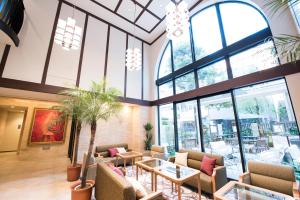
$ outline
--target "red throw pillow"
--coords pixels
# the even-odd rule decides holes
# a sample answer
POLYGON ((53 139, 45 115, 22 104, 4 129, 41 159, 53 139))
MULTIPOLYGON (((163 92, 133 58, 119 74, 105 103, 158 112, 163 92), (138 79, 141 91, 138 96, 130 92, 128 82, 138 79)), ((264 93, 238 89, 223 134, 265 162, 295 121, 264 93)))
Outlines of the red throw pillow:
POLYGON ((123 177, 124 177, 124 173, 118 168, 112 165, 108 165, 115 173, 123 177))
POLYGON ((115 157, 116 156, 118 152, 116 148, 112 148, 108 149, 108 150, 110 157, 115 157))
POLYGON ((204 156, 202 160, 201 167, 200 171, 201 170, 204 173, 210 176, 213 174, 213 170, 215 167, 216 163, 216 159, 208 157, 209 156, 204 156))

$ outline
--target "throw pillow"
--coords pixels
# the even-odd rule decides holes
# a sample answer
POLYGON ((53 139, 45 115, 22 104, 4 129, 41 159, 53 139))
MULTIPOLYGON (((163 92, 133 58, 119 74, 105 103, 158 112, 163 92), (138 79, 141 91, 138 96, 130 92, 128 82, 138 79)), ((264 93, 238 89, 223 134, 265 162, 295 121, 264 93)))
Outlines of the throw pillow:
POLYGON ((188 154, 187 152, 185 153, 177 153, 176 151, 175 156, 175 164, 181 165, 183 166, 187 166, 187 158, 188 154))
POLYGON ((213 174, 213 170, 215 167, 216 163, 216 159, 208 157, 209 156, 204 156, 202 160, 201 167, 200 171, 201 170, 204 173, 210 176, 213 174))
POLYGON ((118 168, 111 164, 108 164, 109 167, 117 174, 123 177, 124 177, 124 175, 122 171, 118 168))
POLYGON ((112 148, 108 149, 108 150, 110 157, 115 157, 118 152, 116 148, 112 148))
POLYGON ((135 178, 129 177, 125 177, 128 182, 131 183, 131 184, 133 187, 135 191, 136 195, 136 199, 141 199, 146 196, 147 196, 147 192, 143 186, 142 186, 140 182, 138 182, 135 178))
POLYGON ((119 154, 120 153, 126 153, 126 151, 124 147, 120 147, 122 148, 116 148, 119 154))

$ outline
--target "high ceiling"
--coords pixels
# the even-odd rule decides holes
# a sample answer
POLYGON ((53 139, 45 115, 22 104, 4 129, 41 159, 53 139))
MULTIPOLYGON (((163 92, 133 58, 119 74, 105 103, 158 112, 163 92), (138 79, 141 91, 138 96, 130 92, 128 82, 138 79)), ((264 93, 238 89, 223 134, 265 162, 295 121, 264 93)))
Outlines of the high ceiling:
MULTIPOLYGON (((136 26, 135 31, 135 35, 150 43, 165 31, 165 8, 171 0, 136 0, 136 15, 135 12, 135 7, 134 0, 78 0, 77 3, 78 6, 103 19, 133 34, 134 30, 134 23, 136 26)), ((187 2, 190 9, 194 8, 201 0, 184 0, 187 2)), ((75 0, 65 0, 71 3, 75 0)))

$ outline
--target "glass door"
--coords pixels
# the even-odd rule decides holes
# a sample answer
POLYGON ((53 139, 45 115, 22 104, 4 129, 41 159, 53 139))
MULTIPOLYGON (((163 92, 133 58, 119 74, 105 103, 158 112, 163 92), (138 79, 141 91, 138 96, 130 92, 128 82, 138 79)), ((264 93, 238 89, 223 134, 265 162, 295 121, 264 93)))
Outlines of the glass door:
POLYGON ((179 149, 184 149, 201 151, 201 144, 199 128, 199 123, 197 105, 197 100, 192 100, 194 101, 190 101, 176 104, 177 114, 177 121, 178 141, 179 149))
POLYGON ((204 145, 205 152, 224 156, 225 165, 227 170, 227 176, 232 179, 238 179, 243 172, 242 164, 241 160, 240 149, 238 139, 236 122, 233 108, 232 97, 230 93, 225 93, 227 94, 218 95, 206 98, 200 99, 201 109, 201 116, 202 126, 204 145))

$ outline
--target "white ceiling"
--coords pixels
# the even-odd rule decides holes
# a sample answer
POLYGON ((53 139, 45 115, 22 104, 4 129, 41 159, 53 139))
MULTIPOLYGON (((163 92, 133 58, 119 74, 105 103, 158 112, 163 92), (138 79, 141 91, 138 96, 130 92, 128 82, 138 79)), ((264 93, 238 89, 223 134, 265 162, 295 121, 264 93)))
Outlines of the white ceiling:
MULTIPOLYGON (((133 0, 78 0, 76 5, 83 9, 101 18, 106 21, 127 31, 133 34, 134 30, 134 23, 136 24, 135 33, 136 36, 150 43, 165 31, 165 6, 172 0, 137 0, 136 15, 134 19, 134 12, 135 8, 134 5, 133 0)), ((194 5, 201 0, 185 0, 188 4, 190 9, 194 5)), ((71 3, 75 0, 65 0, 71 3)))

